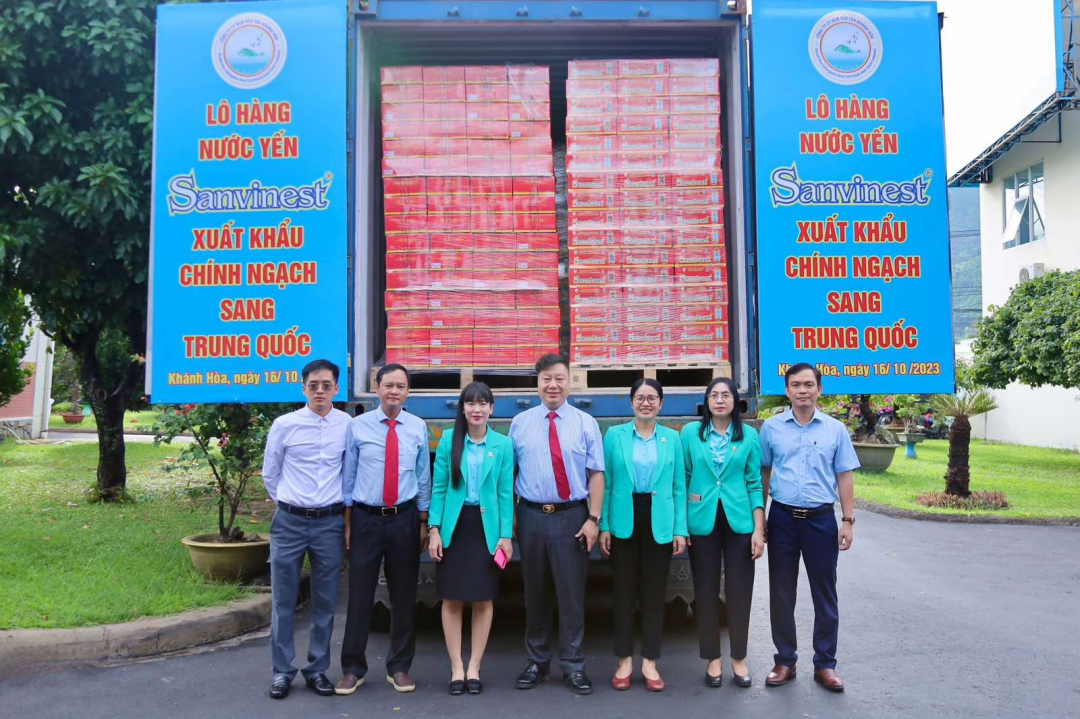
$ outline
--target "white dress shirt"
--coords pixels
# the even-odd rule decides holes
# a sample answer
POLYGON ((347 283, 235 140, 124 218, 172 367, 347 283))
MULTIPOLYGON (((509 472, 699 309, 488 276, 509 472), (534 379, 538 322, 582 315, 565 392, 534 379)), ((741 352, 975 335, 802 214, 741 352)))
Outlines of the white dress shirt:
POLYGON ((306 406, 300 409, 276 418, 268 435, 262 473, 263 482, 271 499, 299 507, 310 508, 326 507, 343 501, 343 459, 350 416, 334 407, 324 418, 306 406))

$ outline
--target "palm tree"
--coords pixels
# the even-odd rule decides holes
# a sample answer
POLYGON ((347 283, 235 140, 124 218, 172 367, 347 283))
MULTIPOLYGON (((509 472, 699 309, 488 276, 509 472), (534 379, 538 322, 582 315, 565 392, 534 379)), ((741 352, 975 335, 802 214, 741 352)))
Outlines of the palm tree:
POLYGON ((946 485, 945 494, 965 497, 970 495, 970 454, 969 450, 971 429, 970 418, 996 409, 997 405, 991 393, 984 388, 961 389, 953 395, 938 395, 933 398, 932 405, 938 414, 955 418, 949 433, 949 454, 947 472, 945 476, 946 485))

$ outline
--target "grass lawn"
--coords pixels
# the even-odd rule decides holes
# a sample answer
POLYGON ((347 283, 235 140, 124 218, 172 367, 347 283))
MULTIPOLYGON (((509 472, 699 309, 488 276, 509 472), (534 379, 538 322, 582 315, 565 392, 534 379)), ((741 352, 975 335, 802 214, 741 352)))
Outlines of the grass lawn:
MULTIPOLYGON (((126 431, 151 431, 154 423, 158 420, 160 412, 156 410, 148 410, 146 411, 134 412, 130 411, 125 413, 124 426, 126 431)), ((60 414, 52 414, 50 418, 49 429, 60 431, 75 429, 82 430, 96 430, 97 425, 94 416, 90 414, 86 415, 81 423, 74 425, 67 425, 60 414)))
MULTIPOLYGON (((1080 518, 1080 453, 1023 446, 994 444, 973 440, 971 444, 971 490, 997 490, 1005 493, 1009 502, 1009 509, 996 511, 975 511, 965 514, 1038 518, 1080 518)), ((890 468, 884 473, 856 473, 856 494, 858 498, 906 509, 936 513, 956 513, 956 510, 926 508, 915 503, 917 494, 928 491, 943 491, 948 454, 948 442, 944 440, 929 440, 917 445, 918 460, 905 459, 903 449, 898 450, 890 468)))
MULTIPOLYGON (((179 453, 178 447, 127 444, 128 489, 136 501, 117 505, 90 504, 84 492, 93 485, 98 450, 97 443, 74 443, 67 445, 17 445, 11 440, 0 444, 0 522, 6 542, 4 559, 0 563, 0 628, 74 627, 171 614, 193 608, 220 604, 244 594, 237 585, 209 583, 194 572, 187 550, 178 541, 185 535, 216 530, 216 508, 204 504, 193 508, 182 492, 191 475, 181 471, 164 471, 179 453)), ((273 507, 263 502, 265 494, 258 481, 251 506, 257 514, 238 518, 249 531, 267 531, 273 507)))

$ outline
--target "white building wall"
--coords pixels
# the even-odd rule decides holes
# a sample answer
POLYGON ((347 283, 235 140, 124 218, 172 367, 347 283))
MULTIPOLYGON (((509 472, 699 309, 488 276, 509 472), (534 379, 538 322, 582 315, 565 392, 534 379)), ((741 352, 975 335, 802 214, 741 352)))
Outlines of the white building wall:
MULTIPOLYGON (((1049 122, 1029 139, 1043 142, 1027 142, 1016 147, 993 167, 994 181, 981 187, 980 202, 983 304, 985 313, 990 305, 1003 305, 1016 283, 1022 266, 1042 262, 1047 270, 1080 270, 1080 110, 1063 113, 1060 143, 1052 142, 1058 138, 1057 120, 1049 122), (1003 178, 1040 161, 1044 163, 1046 238, 1025 245, 1003 249, 1005 223, 1003 178)), ((1000 408, 971 422, 976 436, 1002 442, 1080 450, 1080 391, 1054 387, 1034 388, 1015 384, 1004 390, 994 391, 1000 408)), ((963 356, 963 350, 958 347, 958 356, 963 356)))

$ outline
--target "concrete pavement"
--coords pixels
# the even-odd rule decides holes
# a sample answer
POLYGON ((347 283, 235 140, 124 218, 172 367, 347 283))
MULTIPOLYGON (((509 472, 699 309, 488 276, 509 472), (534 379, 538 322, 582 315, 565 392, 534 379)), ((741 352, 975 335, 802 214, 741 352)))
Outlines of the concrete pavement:
MULTIPOLYGON (((483 673, 485 689, 480 697, 446 695, 449 666, 437 623, 422 631, 412 674, 420 687, 411 695, 397 695, 382 677, 387 635, 373 634, 369 647, 370 681, 352 696, 324 698, 307 691, 298 676, 289 699, 274 702, 265 695, 272 675, 266 636, 205 652, 115 668, 64 670, 12 677, 0 671, 0 703, 4 716, 44 719, 55 717, 282 717, 325 716, 348 717, 547 716, 650 717, 677 712, 680 719, 724 717, 1045 717, 1075 716, 1080 700, 1080 685, 1066 668, 1080 664, 1080 532, 1076 528, 939 524, 891 518, 859 512, 854 548, 840 558, 841 631, 838 669, 849 687, 844 695, 831 695, 812 682, 812 608, 805 580, 801 583, 798 616, 801 653, 798 678, 788 686, 768 690, 761 685, 773 659, 768 619, 767 564, 759 561, 748 660, 755 686, 745 690, 732 686, 729 665, 725 665, 725 686, 718 691, 705 688, 693 624, 667 628, 660 667, 669 689, 661 694, 648 694, 638 675, 630 692, 614 692, 608 683, 613 667, 609 616, 590 614, 586 642, 590 674, 598 690, 590 697, 575 697, 555 679, 527 693, 513 689, 513 679, 524 666, 522 618, 498 611, 483 673)), ((334 640, 340 641, 345 617, 338 613, 334 640)), ((305 639, 298 636, 298 654, 304 655, 305 639)), ((330 676, 338 678, 336 658, 330 676)))

